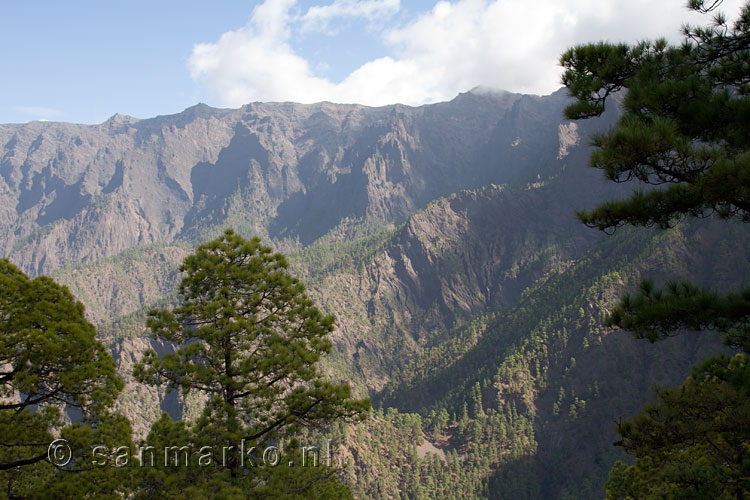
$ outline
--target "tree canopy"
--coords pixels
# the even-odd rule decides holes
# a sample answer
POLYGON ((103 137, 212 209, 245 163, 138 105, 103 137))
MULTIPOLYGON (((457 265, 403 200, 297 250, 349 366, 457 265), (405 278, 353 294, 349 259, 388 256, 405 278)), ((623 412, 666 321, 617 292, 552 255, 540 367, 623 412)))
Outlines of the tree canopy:
POLYGON ((109 410, 123 386, 123 382, 116 374, 114 361, 105 346, 96 339, 95 329, 85 318, 82 304, 76 301, 67 289, 45 276, 30 279, 6 259, 0 259, 0 394, 0 480, 4 482, 3 490, 11 496, 31 495, 43 491, 49 494, 53 491, 81 492, 82 480, 94 480, 99 496, 118 495, 126 486, 120 474, 112 468, 92 469, 90 461, 91 444, 111 444, 126 445, 130 443, 130 427, 126 418, 111 414, 109 410), (55 459, 50 448, 58 433, 68 443, 59 452, 69 455, 55 459), (79 414, 73 424, 63 411, 79 414))
MULTIPOLYGON (((634 45, 598 43, 571 48, 562 55, 563 81, 576 101, 566 109, 566 115, 573 120, 595 116, 604 112, 606 100, 617 96, 624 112, 614 129, 593 136, 592 166, 603 171, 606 178, 616 182, 637 181, 648 189, 636 190, 629 199, 608 201, 589 211, 580 212, 578 216, 585 224, 606 231, 625 225, 670 227, 687 216, 704 217, 713 215, 750 222, 750 6, 745 4, 731 28, 722 13, 715 14, 712 24, 706 27, 685 26, 683 45, 673 46, 662 40, 634 45)), ((683 328, 723 330, 729 344, 750 348, 744 325, 750 316, 750 288, 723 297, 688 283, 671 283, 666 293, 654 289, 650 282, 644 282, 637 297, 626 296, 610 318, 611 325, 632 330, 639 336, 653 341, 674 334, 683 328)), ((715 10, 721 2, 692 0, 689 8, 705 13, 715 10)))
MULTIPOLYGON (((616 99, 622 108, 622 116, 613 129, 593 136, 592 166, 602 170, 606 178, 615 182, 635 181, 644 186, 625 200, 613 200, 577 215, 586 225, 610 232, 623 225, 670 227, 685 218, 712 216, 750 222, 750 4, 745 3, 731 27, 723 13, 716 13, 707 27, 684 26, 684 42, 676 47, 663 40, 633 44, 596 43, 575 47, 562 54, 563 82, 576 101, 566 109, 567 118, 580 119, 602 114, 607 100, 616 99)), ((718 357, 701 364, 678 390, 658 389, 658 400, 639 416, 621 423, 617 428, 623 439, 619 444, 636 457, 635 465, 616 464, 609 477, 607 499, 745 498, 750 492, 750 470, 747 396, 750 384, 746 353, 750 352, 750 287, 724 295, 688 282, 670 282, 665 290, 656 289, 652 281, 645 279, 636 295, 625 295, 609 316, 608 325, 633 331, 636 337, 654 341, 689 330, 722 331, 726 343, 744 350, 734 358, 718 357)), ((690 0, 688 7, 704 14, 715 11, 722 0, 690 0)))
MULTIPOLYGON (((713 213, 723 217, 737 216, 744 221, 750 221, 750 69, 750 11, 746 4, 731 28, 722 14, 717 14, 709 27, 684 26, 684 43, 674 47, 662 39, 635 45, 598 43, 571 48, 560 57, 564 69, 563 82, 577 101, 566 109, 566 115, 573 120, 602 114, 608 97, 621 96, 623 115, 613 130, 593 136, 592 141, 596 149, 591 157, 591 165, 602 170, 607 178, 616 182, 635 180, 660 187, 635 192, 628 200, 607 202, 588 212, 580 212, 579 217, 585 224, 605 230, 625 224, 669 226, 687 215, 702 216, 713 213)), ((720 3, 694 0, 689 3, 692 9, 705 12, 714 8, 720 3)))
POLYGON ((364 418, 370 401, 351 399, 349 385, 328 382, 319 371, 318 360, 332 349, 329 335, 334 329, 334 317, 321 312, 307 295, 303 284, 289 273, 286 257, 262 245, 258 238, 247 240, 228 229, 221 237, 199 246, 194 254, 187 257, 180 268, 185 275, 178 289, 183 301, 173 310, 153 310, 147 323, 154 336, 178 344, 176 352, 159 357, 154 350, 147 351, 135 370, 136 377, 142 381, 188 392, 196 391, 204 397, 205 405, 201 416, 186 429, 184 436, 194 449, 205 446, 232 448, 229 458, 216 466, 230 475, 232 480, 254 489, 266 481, 244 462, 240 450, 264 446, 292 436, 301 428, 325 424, 339 418, 364 418))
POLYGON ((739 354, 733 357, 725 356, 710 358, 693 369, 690 377, 677 389, 657 389, 658 401, 647 406, 642 414, 623 423, 620 429, 623 448, 636 456, 635 464, 629 467, 618 463, 610 475, 607 500, 627 498, 646 499, 727 499, 746 498, 750 471, 750 451, 748 447, 750 412, 750 364, 747 356, 739 354))

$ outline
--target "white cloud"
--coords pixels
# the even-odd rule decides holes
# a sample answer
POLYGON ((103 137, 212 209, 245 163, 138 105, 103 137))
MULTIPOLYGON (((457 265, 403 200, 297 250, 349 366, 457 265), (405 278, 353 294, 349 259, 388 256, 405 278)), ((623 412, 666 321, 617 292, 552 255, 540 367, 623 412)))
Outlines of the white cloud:
POLYGON ((335 0, 332 4, 323 6, 313 6, 297 20, 301 23, 300 31, 303 33, 311 31, 323 31, 331 34, 335 34, 335 29, 331 29, 331 20, 344 17, 363 18, 373 22, 387 18, 398 12, 400 8, 400 0, 335 0))
POLYGON ((204 43, 195 45, 189 61, 189 67, 193 77, 204 81, 213 91, 217 92, 224 105, 237 106, 252 100, 297 100, 302 101, 321 100, 330 92, 331 84, 323 79, 315 77, 307 61, 295 54, 289 44, 290 30, 290 8, 295 4, 295 0, 267 0, 255 9, 248 24, 239 30, 224 33, 216 43, 204 43))
MULTIPOLYGON (((340 82, 334 82, 316 75, 308 62, 294 51, 290 44, 291 36, 313 30, 330 32, 334 21, 343 18, 362 18, 372 21, 394 15, 400 6, 398 0, 336 0, 328 5, 312 7, 303 15, 292 15, 296 0, 267 0, 255 9, 248 24, 239 30, 226 32, 216 43, 196 44, 189 62, 191 74, 219 96, 223 105, 237 106, 254 100, 312 102, 324 100, 379 105, 397 102, 416 104, 448 99, 475 86, 485 85, 517 92, 548 94, 558 88, 560 71, 557 62, 560 52, 573 45, 603 39, 632 42, 662 36, 678 42, 680 25, 686 21, 702 24, 708 21, 707 17, 689 14, 679 1, 655 2, 648 0, 537 0, 522 2, 515 0, 474 0, 440 1, 429 11, 401 26, 380 30, 379 35, 392 51, 382 57, 365 62, 340 82)), ((732 15, 738 10, 743 0, 726 0, 722 8, 732 15)))

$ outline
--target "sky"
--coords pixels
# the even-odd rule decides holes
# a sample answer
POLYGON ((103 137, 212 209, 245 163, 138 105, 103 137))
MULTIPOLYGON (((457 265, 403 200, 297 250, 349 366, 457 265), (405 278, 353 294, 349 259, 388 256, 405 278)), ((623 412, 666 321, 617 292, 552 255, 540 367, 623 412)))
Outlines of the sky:
MULTIPOLYGON (((175 0, 111 2, 96 0, 7 1, 0 2, 0 124, 44 120, 97 124, 117 113, 143 118, 176 113, 199 102, 218 107, 237 107, 254 101, 335 102, 381 105, 396 103, 417 105, 448 100, 479 85, 516 92, 546 95, 560 88, 559 54, 572 45, 602 40, 632 43, 661 36, 678 43, 683 23, 706 24, 710 18, 687 11, 682 0, 360 0, 290 0, 238 1, 175 0)), ((725 0, 720 8, 733 18, 744 0, 725 0)))

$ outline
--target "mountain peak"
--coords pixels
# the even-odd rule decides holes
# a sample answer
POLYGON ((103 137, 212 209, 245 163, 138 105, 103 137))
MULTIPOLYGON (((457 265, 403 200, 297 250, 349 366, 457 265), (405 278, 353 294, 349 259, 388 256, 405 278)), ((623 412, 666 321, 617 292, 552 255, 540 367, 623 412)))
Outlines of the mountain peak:
POLYGON ((469 90, 467 93, 476 95, 487 96, 501 97, 505 95, 510 93, 509 91, 495 87, 484 85, 478 85, 469 90))
POLYGON ((140 121, 139 119, 131 116, 118 113, 116 113, 104 122, 105 124, 113 126, 117 126, 127 124, 132 124, 140 121))

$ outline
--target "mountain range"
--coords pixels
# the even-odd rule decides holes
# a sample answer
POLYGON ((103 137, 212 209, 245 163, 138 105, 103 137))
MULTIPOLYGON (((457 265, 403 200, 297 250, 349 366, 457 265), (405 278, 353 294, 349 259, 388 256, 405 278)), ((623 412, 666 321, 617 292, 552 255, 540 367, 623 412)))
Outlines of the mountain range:
POLYGON ((569 101, 563 90, 543 97, 477 88, 447 102, 416 107, 396 105, 375 108, 337 104, 251 103, 239 109, 216 109, 200 104, 178 114, 141 120, 119 114, 96 126, 46 122, 0 125, 0 250, 29 275, 49 274, 72 290, 112 351, 129 386, 118 403, 141 437, 163 409, 176 418, 191 418, 200 402, 137 384, 128 372, 144 348, 173 349, 149 339, 144 320, 147 309, 177 302, 178 266, 196 245, 231 227, 244 236, 257 236, 286 254, 318 305, 337 317, 333 351, 323 365, 329 377, 350 382, 358 394, 370 396, 377 410, 365 424, 331 429, 349 482, 358 498, 601 498, 607 471, 621 454, 615 446, 615 422, 635 413, 651 397, 654 384, 674 385, 684 378, 692 364, 722 349, 717 337, 687 334, 653 345, 601 326, 611 305, 645 275, 661 281, 674 276, 734 288, 750 274, 744 226, 720 221, 689 222, 669 230, 623 229, 608 237, 578 223, 574 212, 629 193, 629 187, 608 182, 588 164, 590 134, 611 126, 620 114, 615 104, 600 118, 577 122, 565 121, 562 110, 569 101))

